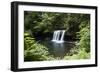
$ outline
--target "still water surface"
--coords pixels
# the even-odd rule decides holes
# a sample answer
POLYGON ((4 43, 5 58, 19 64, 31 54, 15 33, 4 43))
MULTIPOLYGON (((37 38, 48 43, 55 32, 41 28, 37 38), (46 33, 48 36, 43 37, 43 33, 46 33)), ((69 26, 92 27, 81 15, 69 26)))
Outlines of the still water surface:
POLYGON ((57 43, 50 41, 42 41, 41 43, 47 47, 48 49, 49 47, 49 53, 54 56, 57 57, 63 58, 66 54, 70 52, 71 48, 72 48, 76 45, 74 44, 76 43, 69 41, 68 42, 66 41, 62 43, 57 43))

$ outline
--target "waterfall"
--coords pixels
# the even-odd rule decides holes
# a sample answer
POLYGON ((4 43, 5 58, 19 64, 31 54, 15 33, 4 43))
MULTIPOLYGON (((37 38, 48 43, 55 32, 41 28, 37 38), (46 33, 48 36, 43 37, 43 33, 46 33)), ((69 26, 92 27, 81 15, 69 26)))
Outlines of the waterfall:
POLYGON ((64 38, 65 30, 56 30, 55 32, 54 30, 53 37, 52 41, 57 43, 61 43, 64 42, 64 38))

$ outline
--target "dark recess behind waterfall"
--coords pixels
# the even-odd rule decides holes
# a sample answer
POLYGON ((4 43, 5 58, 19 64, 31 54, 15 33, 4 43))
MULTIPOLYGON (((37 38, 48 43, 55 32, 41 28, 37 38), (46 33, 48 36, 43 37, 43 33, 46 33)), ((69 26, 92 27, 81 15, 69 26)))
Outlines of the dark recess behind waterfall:
MULTIPOLYGON (((41 41, 45 40, 46 41, 47 40, 48 41, 52 40, 53 36, 53 32, 43 33, 42 31, 37 34, 33 33, 34 36, 37 41, 41 41)), ((73 35, 66 32, 65 31, 64 40, 65 41, 74 41, 79 40, 77 39, 75 34, 73 35)))

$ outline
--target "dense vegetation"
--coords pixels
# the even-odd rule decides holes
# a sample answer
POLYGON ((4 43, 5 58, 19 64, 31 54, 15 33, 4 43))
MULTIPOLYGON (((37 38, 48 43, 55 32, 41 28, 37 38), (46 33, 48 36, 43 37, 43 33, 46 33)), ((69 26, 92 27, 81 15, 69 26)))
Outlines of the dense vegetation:
POLYGON ((45 40, 50 41, 52 39, 53 33, 55 30, 59 30, 63 29, 66 30, 65 36, 64 39, 66 41, 70 40, 74 40, 75 41, 75 45, 72 49, 71 47, 70 53, 65 55, 65 56, 62 58, 66 60, 75 59, 86 59, 90 58, 90 15, 88 14, 71 13, 60 13, 54 12, 56 13, 52 12, 37 12, 25 11, 24 14, 24 60, 27 61, 38 61, 51 60, 55 60, 60 59, 59 57, 55 57, 51 54, 50 53, 48 47, 47 47, 39 42, 45 40))

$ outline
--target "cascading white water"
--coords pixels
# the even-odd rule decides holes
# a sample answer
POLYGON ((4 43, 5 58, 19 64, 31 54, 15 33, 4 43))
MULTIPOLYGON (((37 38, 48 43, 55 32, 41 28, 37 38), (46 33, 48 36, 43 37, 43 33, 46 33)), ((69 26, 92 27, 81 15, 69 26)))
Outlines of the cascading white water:
POLYGON ((64 38, 65 30, 57 30, 55 31, 54 32, 52 41, 57 43, 61 43, 65 41, 63 40, 64 38))

